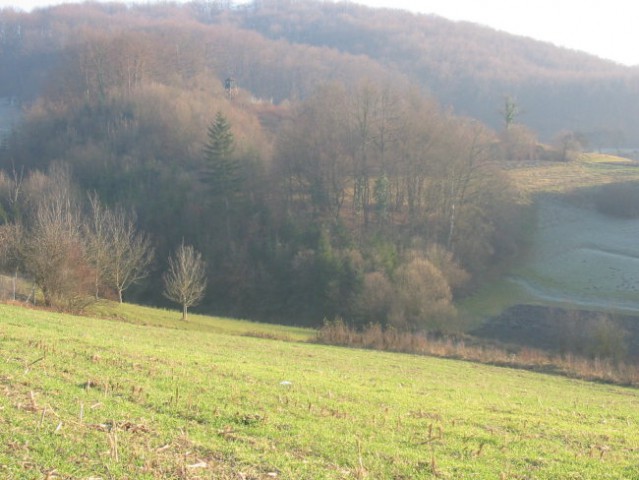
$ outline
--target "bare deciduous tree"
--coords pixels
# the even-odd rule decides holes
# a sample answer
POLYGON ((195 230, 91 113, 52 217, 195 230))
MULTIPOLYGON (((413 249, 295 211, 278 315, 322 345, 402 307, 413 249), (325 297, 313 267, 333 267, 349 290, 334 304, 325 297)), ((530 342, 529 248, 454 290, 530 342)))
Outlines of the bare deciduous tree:
POLYGON ((135 283, 147 276, 149 266, 154 258, 154 251, 149 238, 146 234, 138 232, 133 218, 120 209, 106 215, 107 229, 106 233, 109 251, 109 264, 105 273, 109 283, 116 291, 118 295, 119 302, 123 303, 123 292, 135 283))
POLYGON ((187 321, 188 308, 198 304, 204 296, 206 285, 206 264, 202 258, 201 253, 196 251, 193 247, 182 243, 177 249, 174 256, 169 258, 169 269, 163 276, 165 288, 163 293, 165 297, 182 305, 183 311, 182 319, 187 321))
POLYGON ((79 210, 73 200, 68 172, 60 170, 52 173, 47 190, 38 203, 32 220, 27 230, 21 252, 26 270, 33 278, 36 285, 41 289, 46 305, 78 310, 86 305, 92 273, 86 259, 86 251, 81 232, 81 222, 79 210))
POLYGON ((135 217, 120 208, 112 210, 102 204, 96 194, 89 195, 90 215, 85 225, 85 232, 88 256, 94 269, 94 294, 96 299, 103 295, 105 287, 117 292, 119 302, 123 303, 123 292, 133 284, 145 277, 148 273, 148 267, 153 259, 154 253, 148 236, 142 233, 137 232, 135 225, 135 217))
POLYGON ((112 216, 111 212, 101 203, 96 193, 89 195, 90 215, 85 225, 87 244, 87 252, 91 262, 95 270, 94 277, 95 297, 97 301, 100 298, 102 287, 108 280, 107 275, 110 257, 109 238, 109 227, 112 216))
POLYGON ((20 224, 16 224, 8 223, 0 226, 0 267, 3 271, 12 273, 12 290, 11 297, 15 302, 17 295, 17 282, 21 259, 20 250, 23 237, 23 231, 20 224))

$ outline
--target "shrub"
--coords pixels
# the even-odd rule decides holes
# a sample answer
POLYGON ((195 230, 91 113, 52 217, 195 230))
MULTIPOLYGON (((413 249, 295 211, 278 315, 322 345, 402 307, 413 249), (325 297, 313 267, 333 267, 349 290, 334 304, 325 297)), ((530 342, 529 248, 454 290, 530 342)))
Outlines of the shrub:
POLYGON ((357 298, 356 309, 357 315, 366 322, 378 322, 382 324, 386 324, 390 310, 393 296, 393 287, 385 274, 377 271, 368 273, 364 275, 361 290, 357 298))
POLYGON ((617 362, 625 359, 628 353, 628 333, 620 323, 603 314, 592 316, 585 312, 573 311, 555 313, 552 318, 558 325, 557 337, 559 345, 559 349, 564 355, 572 353, 593 358, 602 358, 617 362))
POLYGON ((396 291, 393 299, 389 316, 389 323, 400 330, 411 331, 428 330, 447 331, 447 323, 456 316, 456 312, 452 302, 452 293, 449 285, 441 271, 429 260, 416 257, 399 267, 394 276, 396 291))
POLYGON ((592 340, 591 345, 591 355, 600 358, 606 358, 618 362, 624 359, 627 354, 627 342, 628 332, 615 322, 607 317, 602 317, 597 319, 591 335, 592 340))

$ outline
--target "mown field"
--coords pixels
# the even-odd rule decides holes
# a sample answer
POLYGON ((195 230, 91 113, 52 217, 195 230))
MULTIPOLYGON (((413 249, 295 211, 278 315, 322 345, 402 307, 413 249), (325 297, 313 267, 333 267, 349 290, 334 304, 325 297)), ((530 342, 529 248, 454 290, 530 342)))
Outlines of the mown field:
POLYGON ((577 160, 569 162, 549 162, 539 161, 533 162, 513 163, 509 169, 509 175, 523 194, 531 198, 541 194, 555 193, 562 194, 574 192, 576 189, 592 187, 616 182, 639 181, 639 163, 633 160, 606 154, 589 153, 581 155, 577 160))
POLYGON ((101 320, 1 305, 0 318, 0 479, 161 479, 364 479, 448 478, 453 479, 639 479, 639 391, 502 368, 423 357, 321 346, 306 342, 312 331, 279 327, 259 332, 253 323, 198 317, 184 329, 177 313, 125 306, 123 310, 103 308, 101 320))
POLYGON ((527 304, 587 308, 614 312, 639 313, 639 244, 636 240, 639 236, 639 220, 608 217, 594 210, 591 196, 603 185, 614 183, 639 182, 639 162, 607 155, 588 154, 576 161, 567 163, 532 162, 528 164, 513 165, 508 172, 522 194, 522 201, 534 203, 536 213, 532 222, 528 248, 499 282, 487 285, 477 296, 464 304, 466 309, 481 316, 497 315, 506 308, 518 304, 527 304))

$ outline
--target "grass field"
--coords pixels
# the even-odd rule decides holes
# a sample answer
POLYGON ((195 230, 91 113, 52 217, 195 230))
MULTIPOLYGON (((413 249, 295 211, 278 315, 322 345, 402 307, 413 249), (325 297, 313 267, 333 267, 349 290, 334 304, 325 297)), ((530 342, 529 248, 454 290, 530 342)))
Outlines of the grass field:
MULTIPOLYGON (((639 479, 639 391, 469 363, 245 336, 256 333, 251 323, 200 317, 185 329, 177 314, 125 306, 125 321, 78 317, 1 305, 0 318, 0 478, 15 479, 70 478, 91 479, 210 479, 407 479, 420 478, 483 479, 639 479)), ((279 335, 293 339, 310 335, 309 331, 279 327, 279 335)))
POLYGON ((521 192, 530 197, 545 193, 570 193, 576 189, 596 186, 616 182, 639 181, 639 163, 625 158, 601 154, 591 153, 581 155, 579 159, 572 162, 545 162, 541 161, 514 165, 509 170, 509 174, 521 192))
POLYGON ((534 202, 537 213, 534 226, 531 230, 528 253, 519 259, 507 275, 495 283, 491 283, 462 305, 464 309, 483 318, 498 314, 507 307, 522 303, 553 306, 572 307, 629 313, 639 313, 639 220, 611 218, 596 212, 587 205, 594 188, 609 183, 639 181, 639 164, 634 161, 606 155, 589 154, 574 162, 566 163, 537 162, 515 166, 507 171, 522 192, 524 201, 534 202))

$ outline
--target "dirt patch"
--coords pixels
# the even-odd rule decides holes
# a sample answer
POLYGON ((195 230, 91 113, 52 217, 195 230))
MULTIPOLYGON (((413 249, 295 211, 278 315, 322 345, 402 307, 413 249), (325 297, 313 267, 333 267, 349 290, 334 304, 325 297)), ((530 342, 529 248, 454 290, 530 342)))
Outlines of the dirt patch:
POLYGON ((560 308, 528 305, 518 305, 507 309, 502 314, 489 320, 484 324, 470 333, 474 336, 519 348, 524 347, 538 349, 553 353, 571 353, 593 357, 598 356, 639 360, 639 316, 623 315, 613 315, 587 310, 572 310, 560 308))

